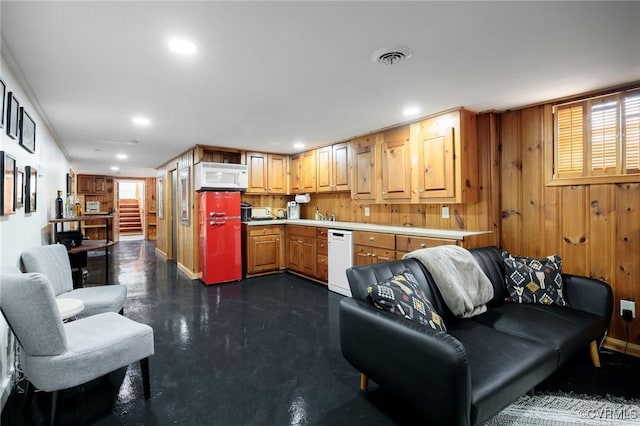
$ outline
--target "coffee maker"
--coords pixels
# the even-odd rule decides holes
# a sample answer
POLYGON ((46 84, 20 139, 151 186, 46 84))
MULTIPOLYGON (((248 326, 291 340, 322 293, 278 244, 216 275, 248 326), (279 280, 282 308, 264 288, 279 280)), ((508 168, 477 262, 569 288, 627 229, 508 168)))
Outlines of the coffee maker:
POLYGON ((290 219, 300 219, 300 205, 295 201, 290 201, 288 202, 287 203, 287 218, 290 219))

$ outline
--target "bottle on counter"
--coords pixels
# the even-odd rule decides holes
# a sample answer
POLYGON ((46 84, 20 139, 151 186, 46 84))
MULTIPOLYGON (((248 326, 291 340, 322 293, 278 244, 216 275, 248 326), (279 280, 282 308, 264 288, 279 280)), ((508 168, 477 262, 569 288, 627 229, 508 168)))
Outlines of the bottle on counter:
POLYGON ((316 221, 320 220, 320 214, 319 209, 320 208, 316 207, 315 215, 314 217, 316 221))
POLYGON ((78 217, 82 216, 82 206, 80 202, 79 198, 76 198, 75 205, 75 211, 76 217, 78 217))
POLYGON ((62 219, 63 217, 63 208, 64 208, 62 196, 62 191, 58 189, 57 193, 57 197, 55 200, 55 218, 58 219, 62 219))

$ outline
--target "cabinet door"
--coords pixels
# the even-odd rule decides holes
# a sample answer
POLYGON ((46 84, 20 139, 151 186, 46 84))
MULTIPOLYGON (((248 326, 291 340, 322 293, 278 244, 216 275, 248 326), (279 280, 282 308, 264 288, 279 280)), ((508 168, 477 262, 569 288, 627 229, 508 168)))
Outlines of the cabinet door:
POLYGON ((290 235, 287 239, 287 268, 293 271, 302 272, 302 267, 301 263, 302 257, 302 238, 298 236, 294 235, 290 235))
POLYGON ((301 244, 301 252, 302 258, 301 260, 302 272, 307 275, 312 276, 316 276, 317 267, 317 263, 316 238, 304 237, 303 236, 301 244))
POLYGON ((333 172, 333 151, 331 145, 317 150, 317 192, 329 192, 334 190, 333 172))
POLYGON ((287 156, 274 154, 269 154, 268 159, 268 192, 274 194, 287 194, 287 156))
POLYGON ((418 180, 419 186, 418 190, 420 199, 427 200, 431 198, 448 198, 455 197, 455 173, 454 166, 455 162, 454 141, 454 128, 450 127, 439 131, 433 128, 427 127, 423 131, 418 144, 418 180))
POLYGON ((358 245, 354 245, 353 248, 354 252, 353 261, 353 266, 358 266, 365 265, 373 263, 372 254, 372 248, 367 246, 358 245))
POLYGON ((267 193, 268 172, 267 167, 267 154, 261 153, 247 153, 248 177, 249 175, 247 193, 267 193))
POLYGON ((376 136, 372 136, 359 138, 353 141, 354 164, 354 171, 352 185, 352 199, 357 200, 362 200, 375 201, 377 196, 376 173, 377 168, 376 141, 376 136))
POLYGON ((280 237, 268 236, 249 237, 247 249, 247 269, 249 274, 278 270, 280 266, 279 258, 280 254, 280 237))
POLYGON ((300 176, 301 190, 303 193, 316 192, 316 151, 314 150, 303 152, 301 159, 301 167, 300 176))
POLYGON ((77 180, 77 187, 78 193, 93 193, 94 187, 94 177, 90 176, 78 175, 77 180))
POLYGON ((396 255, 394 250, 388 250, 380 248, 371 248, 372 257, 372 263, 377 263, 390 261, 396 259, 396 255))
POLYGON ((328 257, 329 256, 325 255, 318 254, 317 261, 317 278, 326 283, 328 282, 328 257))
POLYGON ((290 193, 298 193, 302 192, 301 171, 302 158, 302 154, 296 154, 291 156, 290 161, 289 177, 290 179, 290 193))
POLYGON ((105 177, 100 176, 96 176, 95 178, 94 176, 94 192, 97 193, 105 193, 109 192, 109 183, 110 179, 105 177))
POLYGON ((390 130, 384 133, 384 140, 382 146, 382 198, 386 200, 409 200, 411 197, 411 160, 409 130, 409 126, 404 126, 399 128, 390 130))
POLYGON ((351 174, 351 142, 345 142, 343 143, 332 145, 333 167, 333 191, 346 191, 350 190, 351 174))

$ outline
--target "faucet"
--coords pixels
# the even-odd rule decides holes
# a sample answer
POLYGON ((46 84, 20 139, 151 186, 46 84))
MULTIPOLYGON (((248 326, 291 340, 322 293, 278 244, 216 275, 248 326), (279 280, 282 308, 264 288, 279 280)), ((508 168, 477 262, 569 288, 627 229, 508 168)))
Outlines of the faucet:
POLYGON ((336 215, 333 213, 332 213, 328 215, 328 220, 331 221, 336 221, 336 215))

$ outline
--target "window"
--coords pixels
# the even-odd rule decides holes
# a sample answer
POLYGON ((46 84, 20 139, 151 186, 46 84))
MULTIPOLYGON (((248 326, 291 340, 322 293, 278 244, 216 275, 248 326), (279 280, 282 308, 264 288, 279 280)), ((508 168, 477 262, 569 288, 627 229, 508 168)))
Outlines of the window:
POLYGON ((555 106, 554 111, 554 153, 553 176, 554 180, 578 178, 591 178, 635 175, 640 180, 640 89, 636 88, 622 92, 555 106))

